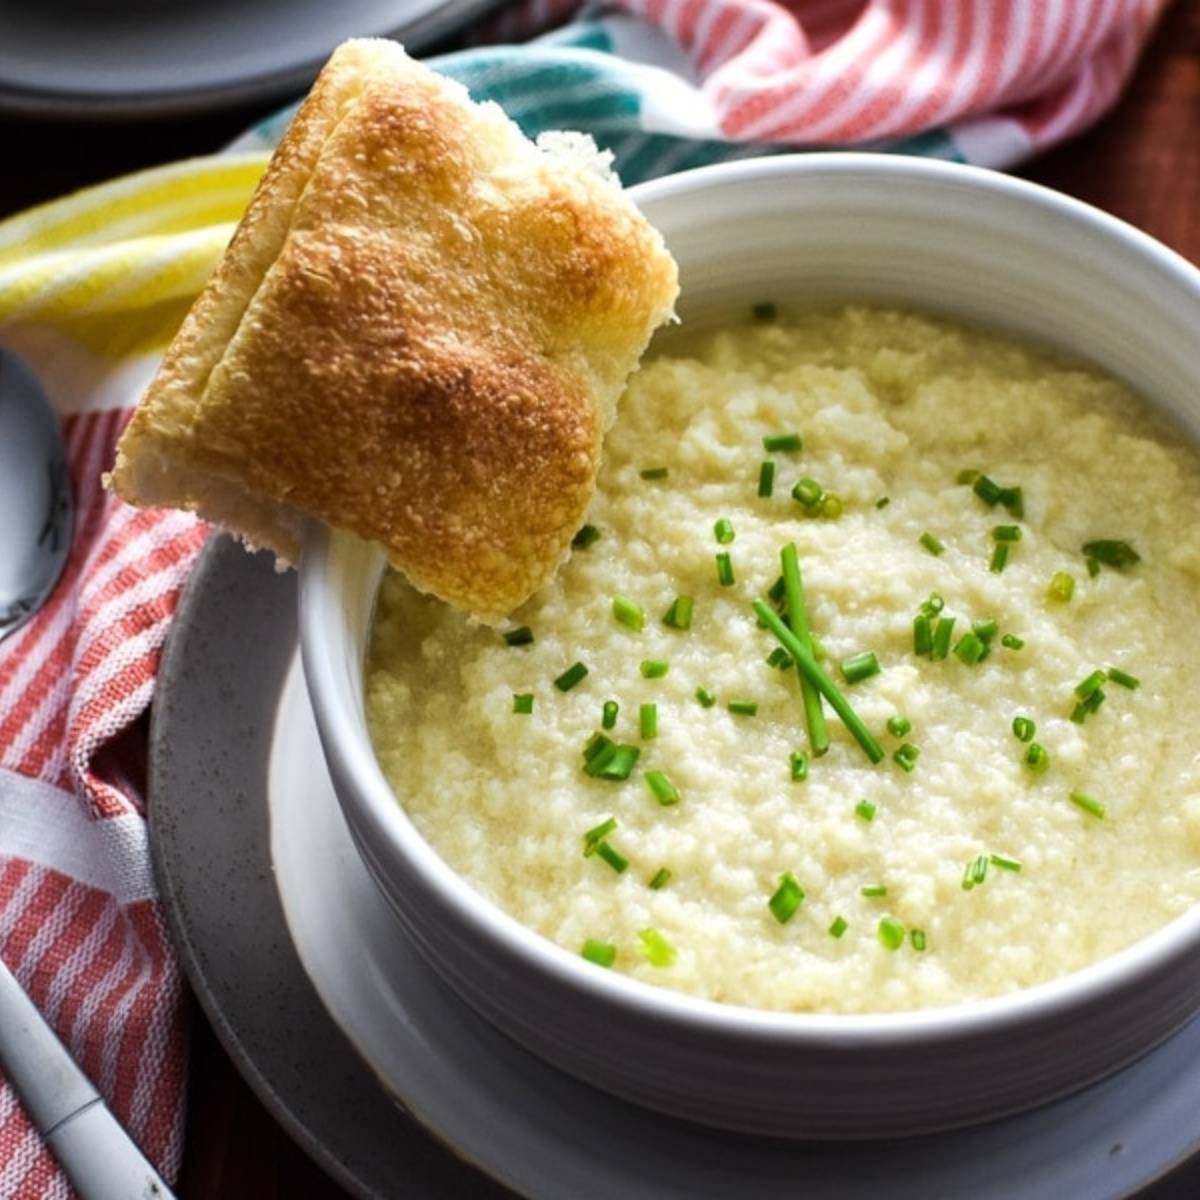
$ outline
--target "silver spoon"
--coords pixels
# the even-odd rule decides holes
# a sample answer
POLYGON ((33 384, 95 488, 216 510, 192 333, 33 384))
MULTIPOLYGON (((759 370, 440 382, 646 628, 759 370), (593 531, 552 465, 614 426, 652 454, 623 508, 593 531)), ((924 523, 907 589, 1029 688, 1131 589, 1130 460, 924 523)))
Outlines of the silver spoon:
MULTIPOLYGON (((0 960, 0 1071, 16 1090, 27 1113, 84 1200, 170 1200, 170 1190, 119 1123, 4 963, 0 960)), ((73 508, 65 452, 58 421, 38 381, 26 364, 9 352, 0 352, 0 639, 18 629, 45 603, 59 578, 69 552, 73 522, 73 508)))

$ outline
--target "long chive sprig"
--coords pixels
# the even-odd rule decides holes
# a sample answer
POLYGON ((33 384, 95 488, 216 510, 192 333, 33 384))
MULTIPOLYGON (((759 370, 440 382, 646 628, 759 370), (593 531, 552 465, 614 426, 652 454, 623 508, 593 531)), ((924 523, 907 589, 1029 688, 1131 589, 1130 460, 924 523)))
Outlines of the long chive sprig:
MULTIPOLYGON (((788 615, 793 633, 812 654, 812 644, 797 551, 795 543, 788 543, 781 552, 781 559, 788 615)), ((809 679, 801 672, 800 685, 811 750, 814 756, 826 754, 830 743, 820 693, 809 679)))

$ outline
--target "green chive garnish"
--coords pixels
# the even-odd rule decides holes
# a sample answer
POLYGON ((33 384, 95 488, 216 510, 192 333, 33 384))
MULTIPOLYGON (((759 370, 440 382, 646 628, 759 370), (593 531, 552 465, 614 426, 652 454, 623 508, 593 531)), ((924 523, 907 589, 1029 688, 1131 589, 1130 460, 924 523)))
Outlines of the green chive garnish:
POLYGON ((997 854, 990 854, 989 859, 990 863, 1000 869, 1006 870, 1011 872, 1018 873, 1022 870, 1022 865, 1019 861, 1003 855, 997 854))
POLYGON ((938 592, 931 592, 927 599, 923 601, 920 607, 920 612, 930 618, 938 615, 943 611, 945 604, 944 598, 938 592))
POLYGON ((877 808, 875 804, 865 800, 859 802, 855 807, 855 811, 856 815, 866 822, 871 822, 876 814, 877 808))
POLYGON ((707 708, 711 708, 716 702, 716 697, 712 692, 702 686, 696 690, 695 697, 702 707, 707 708))
POLYGON ((640 664, 640 672, 643 677, 649 679, 661 678, 667 675, 669 670, 669 664, 663 660, 643 660, 640 664))
POLYGON ((1098 819, 1103 819, 1106 810, 1104 805, 1087 794, 1080 791, 1072 790, 1069 795, 1070 801, 1083 810, 1098 819))
POLYGON ((518 714, 531 714, 533 711, 534 698, 532 694, 513 694, 512 699, 512 712, 518 714))
POLYGON ((1140 680, 1133 676, 1117 668, 1113 667, 1107 671, 1108 678, 1113 682, 1128 689, 1133 690, 1140 686, 1140 680))
POLYGON ((1015 525, 998 525, 993 528, 992 535, 995 541, 1000 542, 1014 543, 1020 541, 1023 535, 1022 527, 1015 525))
POLYGON ((840 517, 844 511, 844 504, 840 497, 828 492, 821 501, 821 515, 823 519, 834 520, 840 517))
POLYGON ((1141 561, 1140 556, 1129 542, 1119 540, 1099 540, 1084 544, 1082 548, 1084 554, 1090 558, 1109 566, 1122 570, 1141 561))
POLYGON ((1034 720, 1022 715, 1018 715, 1013 719, 1012 730, 1014 735, 1021 743, 1029 743, 1032 739, 1036 732, 1036 726, 1034 720))
POLYGON ((876 654, 872 651, 868 651, 846 658, 839 663, 840 669, 847 683, 854 684, 879 673, 881 669, 876 654))
POLYGON ((664 624, 670 627, 682 630, 686 630, 691 627, 693 612, 693 597, 681 595, 676 597, 662 618, 664 624))
POLYGON ((670 881, 672 874, 668 868, 662 866, 655 874, 648 883, 649 888, 653 890, 661 890, 670 881))
POLYGON ((818 664, 807 648, 765 600, 753 601, 753 609, 762 621, 788 651, 799 668, 829 702, 873 763, 883 759, 883 752, 861 719, 832 680, 818 664))
POLYGON ((520 646, 530 644, 534 641, 534 636, 531 630, 528 626, 524 626, 505 632, 503 636, 504 641, 510 646, 520 646))
POLYGON ((758 709, 758 703, 746 700, 732 700, 727 703, 727 710, 734 715, 745 716, 756 716, 758 709))
POLYGON ((639 471, 640 477, 644 480, 660 480, 669 477, 669 468, 663 466, 658 467, 646 468, 639 471))
POLYGON ((949 651, 956 618, 952 616, 941 616, 938 620, 933 636, 930 655, 933 660, 945 660, 949 651))
MULTIPOLYGON (((797 550, 794 543, 789 543, 781 550, 781 558, 783 591, 787 602, 787 613, 792 633, 808 650, 813 651, 813 641, 808 622, 803 585, 797 550)), ((813 683, 802 672, 798 672, 810 747, 814 756, 821 757, 829 749, 829 738, 820 695, 813 683)))
POLYGON ((617 949, 615 945, 598 941, 593 939, 587 939, 581 950, 581 956, 585 959, 602 967, 608 968, 612 966, 617 954, 617 949))
POLYGON ((628 779, 640 755, 640 748, 626 744, 614 744, 610 743, 585 762, 584 770, 589 776, 609 780, 622 781, 628 779))
POLYGON ((1023 493, 1021 487, 1001 488, 1000 501, 1013 517, 1020 519, 1024 519, 1023 493))
POLYGON ((893 753, 893 760, 907 773, 911 773, 914 769, 920 754, 920 748, 906 742, 893 753))
POLYGON ((643 630, 645 621, 645 616, 643 608, 622 595, 615 595, 612 599, 612 609, 615 619, 621 624, 634 631, 639 632, 643 630))
POLYGON ((919 613, 914 619, 913 625, 914 645, 914 653, 920 657, 931 653, 933 644, 932 635, 932 625, 930 617, 923 613, 919 613))
POLYGON ((765 660, 768 666, 774 669, 787 670, 791 668, 793 664, 791 659, 781 647, 775 647, 765 660))
POLYGON ((645 782, 661 806, 672 806, 678 803, 681 797, 679 792, 663 772, 655 770, 651 770, 644 773, 645 782))
POLYGON ((804 892, 791 872, 785 872, 779 879, 778 888, 768 901, 769 907, 779 924, 786 924, 799 908, 804 899, 804 892))
POLYGON ((762 443, 765 450, 770 453, 783 452, 799 452, 803 447, 802 436, 797 432, 786 433, 763 436, 762 443))
POLYGON ((616 873, 621 874, 626 870, 629 864, 628 860, 606 841, 602 841, 596 846, 595 855, 611 867, 616 873))
POLYGON ((887 724, 888 732, 893 736, 899 738, 905 737, 912 730, 912 723, 908 718, 897 714, 888 719, 887 724))
POLYGON ((615 817, 611 817, 584 833, 584 857, 589 857, 596 852, 597 846, 612 832, 618 827, 615 817))
POLYGON ((668 967, 676 961, 677 950, 656 929, 648 928, 638 934, 645 956, 652 965, 659 967, 668 967))
POLYGON ((1013 650, 1019 650, 1023 648, 1025 644, 1024 640, 1017 636, 1012 634, 1006 634, 1001 637, 1001 644, 1006 648, 1013 650))
POLYGON ((572 689, 588 675, 588 668, 581 662, 576 662, 554 680, 554 686, 564 693, 572 689))
POLYGON ((792 497, 806 508, 811 509, 819 505, 824 496, 824 491, 820 484, 813 479, 805 477, 798 481, 792 489, 792 497))
POLYGON ((890 497, 884 496, 878 499, 875 503, 875 507, 879 510, 886 508, 890 503, 890 497))
POLYGON ((615 744, 603 732, 595 732, 587 742, 582 752, 586 765, 594 764, 614 748, 615 744))
POLYGON ((926 935, 923 930, 915 929, 911 931, 910 937, 913 949, 918 952, 922 952, 926 950, 927 942, 926 935))
POLYGON ((1105 671, 1097 669, 1077 685, 1074 690, 1075 694, 1081 699, 1086 699, 1099 689, 1107 678, 1105 671))
POLYGON ((761 463, 758 480, 757 495, 762 498, 770 498, 773 494, 775 470, 775 462, 767 460, 761 463))
POLYGON ((731 521, 726 518, 721 518, 714 524, 714 535, 718 544, 725 545, 732 543, 735 538, 735 531, 731 521))
POLYGON ((1095 578, 1101 573, 1102 567, 1100 562, 1096 558, 1088 557, 1085 559, 1089 578, 1095 578))
POLYGON ((601 535, 599 530, 593 525, 585 523, 577 532, 572 541, 572 546, 577 549, 587 549, 599 539, 601 535))
POLYGON ((998 631, 998 627, 997 622, 993 619, 980 619, 972 622, 972 632, 983 641, 988 644, 998 631))
POLYGON ((716 555, 716 566, 718 582, 723 587, 733 586, 735 578, 730 555, 727 551, 716 555))
POLYGON ((979 470, 971 468, 965 468, 960 470, 956 478, 956 482, 960 485, 971 485, 980 477, 981 473, 979 470))
POLYGON ((776 605, 781 605, 786 597, 786 582, 784 576, 780 575, 772 585, 767 594, 771 602, 776 605))
POLYGON ((838 915, 828 929, 828 934, 836 939, 840 939, 844 934, 848 928, 848 923, 843 917, 838 915))
POLYGON ((613 700, 609 700, 604 703, 602 710, 602 727, 607 730, 613 729, 616 723, 619 710, 619 706, 617 702, 613 700))
POLYGON ((1025 764, 1034 774, 1042 774, 1050 767, 1050 758, 1046 750, 1038 743, 1032 741, 1027 748, 1023 758, 1025 764))
POLYGON ((776 304, 771 302, 762 302, 753 304, 751 311, 754 320, 762 322, 768 322, 773 321, 777 318, 778 312, 776 304))
POLYGON ((1048 588, 1048 595, 1051 600, 1062 603, 1070 601, 1074 593, 1075 580, 1069 573, 1060 571, 1053 575, 1048 588))
POLYGON ((989 571, 993 573, 1002 573, 1006 566, 1009 554, 1009 544, 1005 542, 999 542, 994 548, 989 564, 989 571))
POLYGON ((860 888, 860 892, 862 896, 870 898, 882 897, 887 895, 887 888, 884 884, 874 883, 865 885, 860 888))
POLYGON ((803 751, 796 751, 791 753, 789 758, 790 776, 793 781, 802 781, 807 778, 809 769, 809 755, 803 751))
POLYGON ((986 475, 978 474, 972 483, 973 491, 991 508, 1000 501, 1003 489, 986 475))
POLYGON ((943 554, 945 550, 945 545, 935 536, 927 531, 922 533, 918 541, 928 552, 935 556, 939 556, 943 554))
POLYGON ((981 884, 985 881, 988 867, 988 856, 981 855, 968 863, 965 869, 962 881, 962 889, 968 891, 981 884))
POLYGON ((891 916, 885 916, 880 921, 878 927, 878 939, 888 949, 893 951, 897 950, 903 945, 905 937, 905 931, 903 926, 891 916))
POLYGON ((954 648, 955 655, 966 665, 975 665, 982 659, 986 651, 986 644, 972 630, 963 635, 954 648))
POLYGON ((639 706, 639 725, 640 735, 644 741, 657 737, 657 706, 653 703, 646 703, 639 706))

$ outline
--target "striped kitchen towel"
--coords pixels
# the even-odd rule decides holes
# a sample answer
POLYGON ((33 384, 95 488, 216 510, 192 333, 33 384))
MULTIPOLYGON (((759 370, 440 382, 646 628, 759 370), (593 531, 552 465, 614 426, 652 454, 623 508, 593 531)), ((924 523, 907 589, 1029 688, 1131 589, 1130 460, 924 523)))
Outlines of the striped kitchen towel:
MULTIPOLYGON (((144 800, 145 716, 164 639, 182 586, 207 531, 184 514, 134 512, 103 492, 99 483, 129 410, 154 369, 155 358, 216 261, 285 122, 291 111, 270 118, 221 155, 151 170, 71 196, 0 224, 0 344, 26 356, 62 413, 78 514, 70 561, 49 606, 0 646, 0 952, 145 1149, 171 1177, 181 1156, 186 1048, 183 984, 163 926, 148 862, 144 800)), ((586 129, 611 150, 626 183, 715 161, 803 146, 850 144, 1004 166, 1079 130, 1115 102, 1166 0, 790 0, 624 0, 581 11, 574 0, 527 0, 474 31, 471 47, 435 64, 506 108, 530 134, 556 126, 586 129)), ((66 1197, 70 1190, 0 1079, 0 1198, 66 1197)))

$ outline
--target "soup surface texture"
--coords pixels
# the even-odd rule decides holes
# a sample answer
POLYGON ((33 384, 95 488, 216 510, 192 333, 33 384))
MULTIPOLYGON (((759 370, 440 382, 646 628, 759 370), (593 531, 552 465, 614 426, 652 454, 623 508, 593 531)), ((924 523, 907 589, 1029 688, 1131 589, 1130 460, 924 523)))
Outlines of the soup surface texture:
POLYGON ((1200 464, 1194 451, 1114 379, 1008 340, 919 315, 856 306, 758 321, 697 338, 646 362, 624 396, 588 520, 600 534, 512 619, 534 638, 516 646, 388 574, 382 587, 368 658, 367 716, 382 767, 414 824, 465 883, 570 952, 594 941, 615 951, 611 969, 712 1000, 767 1009, 848 1013, 921 1009, 1007 993, 1077 970, 1156 930, 1200 898, 1200 747, 1194 681, 1200 677, 1200 464), (749 607, 779 578, 781 546, 798 546, 810 625, 824 665, 887 753, 875 766, 826 705, 831 748, 794 779, 791 755, 809 748, 796 667, 767 662, 777 644, 749 607), (641 752, 626 780, 589 776, 582 751, 597 732, 641 752), (956 618, 946 657, 916 652, 914 618, 944 603, 929 623, 956 618), (838 664, 872 650, 880 672, 850 684, 838 664), (804 505, 792 493, 807 478, 841 501, 804 505), (676 596, 694 600, 689 629, 663 623, 676 596), (765 450, 763 437, 799 432, 803 449, 765 450), (578 661, 588 673, 566 691, 554 683, 578 661), (772 495, 759 495, 761 463, 774 462, 772 495), (1013 733, 1017 716, 1035 723, 1031 741, 1013 733), (720 582, 717 555, 727 554, 733 582, 720 582), (653 737, 642 726, 643 705, 655 705, 653 737), (611 728, 603 729, 603 705, 620 706, 611 728), (532 712, 514 711, 514 696, 532 696, 532 712), (616 617, 614 595, 633 604, 616 617))

